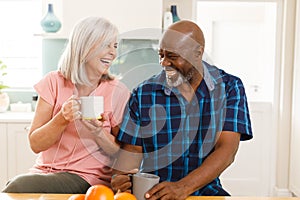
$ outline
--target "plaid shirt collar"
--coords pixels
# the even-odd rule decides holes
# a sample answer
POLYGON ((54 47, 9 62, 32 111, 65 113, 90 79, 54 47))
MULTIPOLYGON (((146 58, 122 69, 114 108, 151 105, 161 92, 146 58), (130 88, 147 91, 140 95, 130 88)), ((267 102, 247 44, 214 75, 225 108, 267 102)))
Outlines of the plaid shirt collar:
MULTIPOLYGON (((215 85, 217 84, 220 77, 220 75, 215 77, 211 74, 208 68, 212 67, 207 63, 204 61, 202 61, 204 72, 204 81, 209 91, 213 91, 215 89, 215 85)), ((166 82, 166 77, 165 72, 163 69, 162 71, 158 76, 158 84, 155 84, 154 89, 155 90, 164 90, 164 93, 169 96, 171 94, 172 88, 169 87, 166 82)))

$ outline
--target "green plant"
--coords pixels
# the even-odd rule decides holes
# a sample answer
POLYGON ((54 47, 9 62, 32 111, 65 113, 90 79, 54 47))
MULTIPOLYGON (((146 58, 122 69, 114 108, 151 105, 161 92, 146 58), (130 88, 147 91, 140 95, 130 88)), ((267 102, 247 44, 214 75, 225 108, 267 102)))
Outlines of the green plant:
POLYGON ((7 66, 0 60, 0 92, 1 94, 1 90, 10 87, 6 85, 3 83, 3 78, 6 74, 7 76, 6 68, 7 70, 7 66))

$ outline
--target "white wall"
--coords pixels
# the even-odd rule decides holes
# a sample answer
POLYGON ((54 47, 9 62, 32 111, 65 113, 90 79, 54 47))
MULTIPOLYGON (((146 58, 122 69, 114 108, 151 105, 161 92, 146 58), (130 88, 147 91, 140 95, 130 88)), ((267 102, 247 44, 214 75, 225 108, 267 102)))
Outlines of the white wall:
MULTIPOLYGON (((294 75, 293 88, 293 97, 292 120, 292 125, 291 146, 290 167, 290 171, 289 188, 295 195, 300 196, 300 175, 299 171, 300 167, 300 115, 300 103, 299 105, 300 99, 300 39, 299 34, 296 34, 295 49, 294 75)), ((297 7, 296 28, 296 32, 299 32, 300 28, 300 0, 297 0, 297 7)))

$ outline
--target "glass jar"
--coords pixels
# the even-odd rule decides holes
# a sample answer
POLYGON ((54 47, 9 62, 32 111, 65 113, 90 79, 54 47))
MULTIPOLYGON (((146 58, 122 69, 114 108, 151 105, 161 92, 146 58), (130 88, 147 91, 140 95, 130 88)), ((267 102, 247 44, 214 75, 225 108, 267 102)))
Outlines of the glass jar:
POLYGON ((31 102, 32 107, 32 111, 35 111, 38 98, 38 95, 37 94, 33 94, 32 97, 32 104, 31 102))

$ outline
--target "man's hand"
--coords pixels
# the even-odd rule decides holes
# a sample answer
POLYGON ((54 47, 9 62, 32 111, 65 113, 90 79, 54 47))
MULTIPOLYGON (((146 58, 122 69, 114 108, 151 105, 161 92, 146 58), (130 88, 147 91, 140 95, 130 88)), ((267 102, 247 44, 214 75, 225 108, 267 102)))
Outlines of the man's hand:
POLYGON ((163 182, 156 185, 145 194, 146 199, 149 200, 154 200, 158 199, 163 200, 170 200, 168 199, 177 200, 182 200, 186 199, 189 195, 190 194, 185 193, 184 188, 185 187, 178 183, 180 182, 163 182))
POLYGON ((135 169, 128 172, 129 173, 124 173, 118 172, 118 174, 114 174, 112 177, 111 182, 111 186, 113 190, 115 193, 119 191, 122 192, 130 192, 131 194, 131 189, 132 185, 131 178, 132 174, 134 174, 138 172, 138 169, 135 169))

